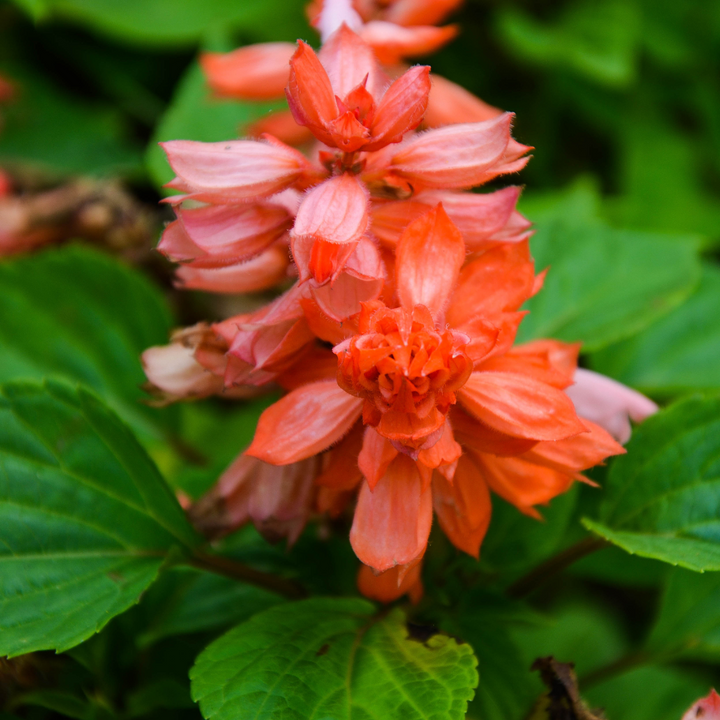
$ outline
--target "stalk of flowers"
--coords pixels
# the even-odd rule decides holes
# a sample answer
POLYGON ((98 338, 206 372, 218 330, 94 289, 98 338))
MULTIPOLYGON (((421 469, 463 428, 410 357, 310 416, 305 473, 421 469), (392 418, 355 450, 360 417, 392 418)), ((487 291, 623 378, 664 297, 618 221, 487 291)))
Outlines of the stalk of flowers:
MULTIPOLYGON (((394 79, 408 68, 403 59, 430 54, 439 49, 457 35, 457 26, 434 27, 462 4, 462 0, 397 0, 393 2, 379 2, 372 0, 316 0, 308 5, 307 13, 312 25, 319 31, 324 43, 343 23, 357 33, 372 49, 388 75, 394 79)), ((228 53, 206 53, 201 56, 201 63, 211 88, 218 95, 247 101, 282 100, 288 80, 288 63, 295 50, 293 43, 275 42, 247 46, 228 53)), ((489 105, 456 84, 434 73, 431 77, 431 90, 423 122, 425 127, 439 127, 449 124, 484 121, 499 115, 501 111, 489 105)), ((267 132, 292 145, 300 145, 313 139, 306 127, 296 125, 291 112, 277 110, 250 126, 248 133, 258 135, 267 132)))
MULTIPOLYGON (((199 396, 276 382, 290 392, 263 415, 251 448, 236 460, 213 490, 190 510, 195 523, 212 533, 223 533, 251 519, 267 536, 296 538, 313 510, 338 514, 357 501, 350 541, 363 564, 358 584, 366 595, 387 601, 408 591, 416 599, 420 593, 420 567, 434 510, 444 531, 459 548, 477 557, 490 517, 490 489, 533 516, 536 506, 567 490, 582 471, 623 450, 602 427, 579 418, 566 390, 576 377, 592 389, 595 376, 575 370, 578 347, 547 340, 512 349, 522 303, 541 288, 527 249, 528 224, 514 209, 518 191, 514 187, 481 196, 461 191, 524 166, 526 148, 510 138, 510 115, 413 134, 428 103, 428 68, 413 68, 389 85, 369 46, 344 25, 324 45, 319 57, 301 41, 290 63, 289 104, 297 122, 309 128, 322 144, 312 161, 274 139, 213 144, 178 142, 164 144, 177 178, 171 185, 187 193, 173 202, 191 198, 208 204, 188 211, 178 206, 178 220, 167 228, 160 249, 198 271, 237 270, 249 280, 258 273, 235 261, 245 253, 256 258, 290 244, 297 281, 266 308, 182 335, 183 349, 173 370, 167 360, 171 351, 151 349, 144 356, 148 378, 171 396, 199 396)), ((576 398, 595 409, 592 392, 576 398)), ((626 413, 626 396, 612 415, 626 413)))

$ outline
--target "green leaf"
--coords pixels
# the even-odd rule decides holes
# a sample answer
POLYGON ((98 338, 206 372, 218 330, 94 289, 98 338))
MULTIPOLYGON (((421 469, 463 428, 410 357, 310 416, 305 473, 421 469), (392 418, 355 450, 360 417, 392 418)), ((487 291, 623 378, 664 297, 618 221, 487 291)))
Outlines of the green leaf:
POLYGON ((135 602, 152 581, 174 547, 193 547, 199 542, 177 502, 150 459, 129 430, 98 398, 82 388, 74 389, 63 383, 48 381, 43 384, 19 382, 2 385, 0 405, 0 655, 15 655, 43 649, 65 650, 83 641, 135 602))
POLYGON ((698 287, 688 300, 642 332, 630 339, 602 350, 591 357, 592 368, 652 394, 665 394, 696 390, 720 390, 720 315, 717 311, 720 306, 720 269, 713 265, 706 264, 698 287))
POLYGON ((311 718, 409 720, 424 718, 436 720, 462 720, 477 683, 476 661, 468 645, 459 645, 451 638, 438 633, 423 642, 410 637, 403 613, 398 609, 374 617, 373 605, 363 600, 312 599, 283 605, 257 615, 211 644, 199 657, 191 672, 192 692, 205 718, 223 720, 307 720, 311 718))
POLYGON ((141 275, 103 253, 82 246, 68 246, 0 264, 0 356, 0 383, 17 378, 33 379, 54 376, 81 383, 93 389, 143 437, 160 438, 178 417, 174 407, 162 411, 140 404, 145 396, 139 386, 146 380, 140 361, 140 353, 149 346, 166 343, 171 326, 170 314, 160 292, 141 275))
POLYGON ((717 662, 720 657, 720 573, 693 573, 677 568, 672 571, 663 594, 658 617, 647 643, 648 651, 653 654, 670 655, 682 653, 683 657, 706 659, 717 662))
POLYGON ((567 4, 567 9, 553 24, 537 22, 533 17, 514 8, 503 9, 498 16, 498 29, 501 39, 516 56, 539 65, 568 68, 596 82, 612 86, 628 86, 634 81, 636 73, 636 58, 640 27, 637 8, 624 0, 586 0, 567 4))
POLYGON ((676 404, 652 417, 636 430, 624 456, 615 459, 608 475, 605 489, 606 497, 600 509, 599 521, 583 519, 587 528, 629 552, 698 571, 720 570, 720 398, 692 398, 676 404))
POLYGON ((308 29, 303 14, 304 1, 298 0, 215 0, 208 2, 201 0, 129 0, 119 3, 114 0, 14 0, 18 5, 36 17, 69 20, 115 38, 133 43, 152 46, 185 45, 194 43, 206 33, 216 28, 225 27, 253 32, 263 39, 296 39, 299 30, 308 29))
POLYGON ((138 640, 144 646, 165 637, 223 628, 246 620, 257 613, 283 601, 280 597, 268 591, 225 577, 180 567, 167 572, 152 587, 143 599, 142 606, 150 621, 138 640))
POLYGON ((198 63, 194 61, 176 88, 175 94, 165 114, 158 125, 146 152, 146 165, 153 180, 160 188, 175 177, 158 142, 180 139, 211 142, 233 139, 241 135, 243 126, 259 118, 273 108, 279 107, 279 103, 250 103, 213 97, 198 63))
POLYGON ((142 168, 141 148, 132 144, 118 114, 109 107, 91 103, 68 94, 42 76, 25 68, 3 64, 0 71, 18 86, 17 100, 2 106, 3 126, 0 135, 0 162, 11 169, 16 166, 26 173, 30 169, 53 176, 79 174, 96 176, 138 173, 142 168))
POLYGON ((666 667, 648 666, 628 671, 584 690, 580 688, 587 701, 593 706, 602 707, 607 718, 614 720, 678 720, 696 699, 707 694, 710 681, 701 675, 666 667))
POLYGON ((537 231, 530 244, 538 269, 549 267, 544 287, 526 306, 530 313, 521 325, 519 338, 523 341, 541 337, 552 337, 571 342, 582 340, 584 351, 596 350, 637 333, 678 305, 690 294, 699 279, 700 267, 695 246, 691 243, 677 241, 664 235, 614 229, 597 220, 588 220, 591 211, 583 194, 570 194, 537 216, 530 215, 530 219, 537 221, 537 231), (582 204, 577 211, 572 206, 577 202, 582 204))
POLYGON ((491 594, 486 588, 476 587, 460 593, 458 605, 453 607, 441 621, 442 628, 461 637, 471 645, 477 657, 480 682, 474 699, 468 708, 468 716, 491 720, 504 720, 523 717, 535 698, 537 694, 530 668, 511 634, 513 628, 526 630, 537 623, 537 616, 520 603, 510 600, 504 595, 491 594))

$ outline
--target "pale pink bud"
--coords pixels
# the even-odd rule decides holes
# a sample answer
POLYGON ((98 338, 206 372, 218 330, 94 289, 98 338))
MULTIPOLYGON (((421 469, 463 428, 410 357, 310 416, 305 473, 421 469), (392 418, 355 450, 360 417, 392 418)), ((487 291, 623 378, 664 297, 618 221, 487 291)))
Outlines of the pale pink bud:
POLYGON ((695 702, 687 712, 683 715, 682 720, 720 720, 720 695, 712 688, 708 696, 695 702))

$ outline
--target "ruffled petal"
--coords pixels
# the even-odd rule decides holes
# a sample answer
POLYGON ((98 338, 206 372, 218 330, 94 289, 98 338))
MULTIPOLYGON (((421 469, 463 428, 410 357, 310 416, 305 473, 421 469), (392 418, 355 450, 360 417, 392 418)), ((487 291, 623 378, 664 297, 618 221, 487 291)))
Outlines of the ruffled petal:
POLYGON ((380 573, 398 565, 405 565, 423 556, 426 547, 432 521, 432 499, 430 489, 423 490, 421 478, 414 461, 401 453, 390 465, 386 474, 372 492, 366 482, 362 485, 350 534, 350 540, 355 553, 362 562, 380 573))
POLYGON ((246 453, 275 465, 284 465, 304 459, 324 450, 342 438, 350 429, 361 413, 362 401, 346 393, 333 381, 321 381, 297 388, 268 408, 260 418, 252 444, 246 453))

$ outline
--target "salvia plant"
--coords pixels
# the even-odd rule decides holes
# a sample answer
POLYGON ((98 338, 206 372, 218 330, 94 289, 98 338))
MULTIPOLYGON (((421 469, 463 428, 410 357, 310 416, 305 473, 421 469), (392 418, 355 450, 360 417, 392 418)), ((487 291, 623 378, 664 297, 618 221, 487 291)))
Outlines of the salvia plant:
MULTIPOLYGON (((0 655, 0 719, 190 717, 221 720, 720 720, 720 640, 720 276, 711 256, 713 233, 674 235, 631 221, 631 192, 600 209, 598 187, 583 179, 563 193, 521 196, 523 174, 536 149, 512 137, 517 118, 414 60, 439 51, 440 68, 454 66, 446 47, 464 27, 446 22, 459 0, 315 0, 306 9, 305 41, 288 42, 284 23, 293 3, 180 3, 176 10, 156 0, 135 11, 70 2, 17 0, 39 22, 57 16, 119 39, 181 41, 203 35, 205 46, 155 130, 145 164, 163 190, 159 211, 148 203, 131 145, 99 108, 77 109, 22 66, 0 64, 0 95, 4 124, 0 150, 0 655), (43 120, 64 117, 71 133, 44 149, 26 141, 34 104, 43 120), (265 41, 230 49, 228 28, 252 28, 256 17, 265 41), (178 15, 164 27, 151 27, 164 11, 178 15)), ((609 1, 572 4, 549 25, 518 7, 496 11, 495 32, 527 62, 545 42, 545 59, 613 86, 626 76, 581 43, 623 42, 638 17, 609 1)), ((159 99, 127 69, 106 84, 136 123, 151 125, 159 99)), ((105 82, 104 52, 78 34, 80 63, 105 82)), ((655 44, 670 43, 670 19, 643 15, 655 44)), ((483 39, 470 11, 463 41, 483 39)), ((561 153, 584 153, 570 132, 561 153)), ((497 95, 522 105, 522 86, 497 95)), ((11 24, 27 22, 1 4, 11 24)), ((604 105, 587 94, 586 108, 604 105)))

